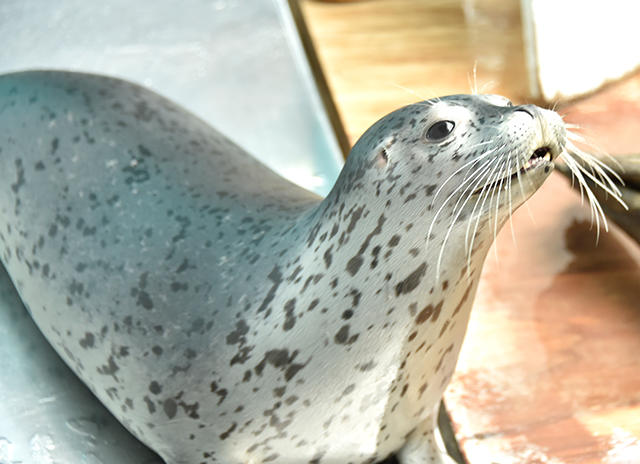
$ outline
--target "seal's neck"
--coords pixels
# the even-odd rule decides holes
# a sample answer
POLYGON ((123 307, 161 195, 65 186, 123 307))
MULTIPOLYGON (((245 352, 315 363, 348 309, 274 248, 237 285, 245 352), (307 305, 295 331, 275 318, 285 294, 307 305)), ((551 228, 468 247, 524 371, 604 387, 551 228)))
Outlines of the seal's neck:
MULTIPOLYGON (((450 228, 450 219, 434 223, 435 207, 427 201, 406 202, 401 186, 383 196, 377 196, 365 188, 359 188, 359 183, 364 182, 361 177, 350 175, 341 178, 327 197, 304 216, 303 223, 305 246, 315 254, 325 257, 325 262, 347 273, 348 277, 361 280, 365 274, 370 281, 385 280, 388 287, 395 288, 398 297, 406 293, 425 292, 447 280, 455 282, 465 277, 477 278, 483 262, 493 240, 494 221, 487 220, 479 224, 470 254, 464 243, 469 243, 466 223, 462 221, 450 228)), ((497 226, 501 227, 505 219, 500 217, 497 226)))

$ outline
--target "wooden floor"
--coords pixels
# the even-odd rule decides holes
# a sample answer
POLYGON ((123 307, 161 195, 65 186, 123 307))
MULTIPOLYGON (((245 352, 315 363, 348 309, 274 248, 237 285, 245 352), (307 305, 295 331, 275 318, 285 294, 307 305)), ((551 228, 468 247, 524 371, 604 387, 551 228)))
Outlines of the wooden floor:
MULTIPOLYGON (((561 176, 556 173, 516 216, 513 221, 517 243, 513 243, 508 225, 497 239, 497 258, 489 254, 456 375, 444 397, 462 450, 470 464, 559 464, 588 463, 627 464, 640 463, 640 246, 613 225, 611 233, 601 235, 598 246, 586 207, 561 176)), ((528 101, 518 1, 476 0, 385 0, 333 3, 303 0, 303 9, 346 130, 352 142, 373 122, 398 106, 433 96, 468 92, 475 87, 485 93, 500 93, 518 102, 528 101)), ((593 144, 613 153, 640 152, 640 76, 634 76, 591 97, 559 109, 567 121, 584 126, 583 132, 593 144)))

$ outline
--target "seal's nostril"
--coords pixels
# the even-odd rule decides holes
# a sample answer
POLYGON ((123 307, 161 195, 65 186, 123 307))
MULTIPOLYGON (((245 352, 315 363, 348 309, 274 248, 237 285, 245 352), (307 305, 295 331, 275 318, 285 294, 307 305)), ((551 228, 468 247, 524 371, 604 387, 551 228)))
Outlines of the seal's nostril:
POLYGON ((522 105, 514 108, 514 111, 519 111, 527 113, 527 114, 533 118, 535 118, 533 110, 529 107, 529 105, 522 105))

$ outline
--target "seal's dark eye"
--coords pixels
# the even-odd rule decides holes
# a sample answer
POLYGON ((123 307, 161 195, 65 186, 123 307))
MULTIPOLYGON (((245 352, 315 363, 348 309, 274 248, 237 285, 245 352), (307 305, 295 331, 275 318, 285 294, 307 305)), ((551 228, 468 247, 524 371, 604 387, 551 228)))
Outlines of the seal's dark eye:
POLYGON ((438 141, 443 139, 451 133, 455 126, 455 122, 447 120, 443 120, 435 123, 427 130, 426 135, 426 139, 433 141, 438 141))

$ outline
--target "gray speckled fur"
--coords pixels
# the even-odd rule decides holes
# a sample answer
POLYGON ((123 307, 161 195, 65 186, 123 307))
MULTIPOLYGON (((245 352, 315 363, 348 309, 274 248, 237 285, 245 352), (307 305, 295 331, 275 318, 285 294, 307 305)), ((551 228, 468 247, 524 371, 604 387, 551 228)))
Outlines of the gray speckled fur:
MULTIPOLYGON (((376 123, 357 143, 334 189, 325 200, 280 178, 207 125, 161 97, 132 84, 101 77, 69 73, 31 72, 0 77, 0 249, 2 260, 37 324, 58 352, 117 418, 169 463, 370 463, 404 447, 403 462, 443 462, 425 437, 423 455, 410 450, 423 445, 416 434, 429 436, 432 413, 455 367, 479 273, 494 233, 486 223, 479 231, 469 276, 465 271, 464 228, 456 228, 447 247, 439 280, 435 276, 435 261, 452 213, 445 211, 426 248, 426 235, 435 211, 430 202, 438 185, 469 159, 499 145, 501 155, 528 159, 549 115, 532 118, 495 97, 459 96, 404 107, 376 123), (423 134, 438 113, 456 121, 456 133, 441 144, 425 142, 423 134)), ((548 168, 526 174, 526 191, 514 198, 513 209, 526 200, 547 176, 548 168)), ((559 149, 560 123, 553 120, 555 133, 546 140, 559 149)), ((441 195, 443 199, 457 186, 454 181, 441 195)), ((502 203, 499 224, 508 216, 502 203)))

